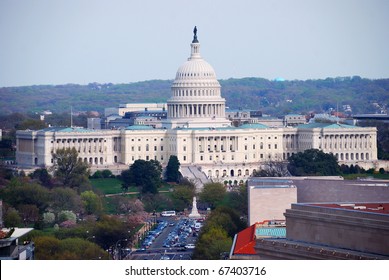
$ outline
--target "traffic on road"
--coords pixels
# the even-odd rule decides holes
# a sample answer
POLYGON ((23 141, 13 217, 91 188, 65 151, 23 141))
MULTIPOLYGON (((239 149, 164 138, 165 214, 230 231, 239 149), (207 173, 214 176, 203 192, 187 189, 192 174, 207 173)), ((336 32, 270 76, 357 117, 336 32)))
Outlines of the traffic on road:
POLYGON ((143 240, 141 241, 140 248, 127 255, 126 259, 147 260, 190 260, 194 250, 198 235, 198 233, 202 226, 202 221, 193 220, 186 217, 166 216, 158 219, 155 228, 149 231, 143 240))

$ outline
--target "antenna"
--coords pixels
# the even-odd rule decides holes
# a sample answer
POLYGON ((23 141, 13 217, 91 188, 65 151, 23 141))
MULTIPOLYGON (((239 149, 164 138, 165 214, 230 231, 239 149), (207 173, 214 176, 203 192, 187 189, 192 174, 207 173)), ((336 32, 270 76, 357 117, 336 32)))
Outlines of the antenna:
POLYGON ((338 100, 337 102, 337 109, 336 113, 337 117, 336 115, 337 124, 339 124, 339 113, 338 104, 338 100))
POLYGON ((71 124, 70 126, 72 129, 73 125, 73 117, 72 119, 73 115, 72 110, 72 105, 71 107, 70 110, 71 108, 70 116, 71 124))

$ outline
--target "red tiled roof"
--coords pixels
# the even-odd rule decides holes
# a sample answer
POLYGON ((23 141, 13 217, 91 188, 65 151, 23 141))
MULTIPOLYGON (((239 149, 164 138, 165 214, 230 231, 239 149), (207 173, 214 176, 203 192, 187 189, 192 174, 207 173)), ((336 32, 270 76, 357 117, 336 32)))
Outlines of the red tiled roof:
POLYGON ((235 256, 235 254, 254 255, 256 254, 254 249, 255 241, 255 234, 256 224, 254 224, 249 227, 243 230, 237 234, 237 236, 233 253, 235 256))

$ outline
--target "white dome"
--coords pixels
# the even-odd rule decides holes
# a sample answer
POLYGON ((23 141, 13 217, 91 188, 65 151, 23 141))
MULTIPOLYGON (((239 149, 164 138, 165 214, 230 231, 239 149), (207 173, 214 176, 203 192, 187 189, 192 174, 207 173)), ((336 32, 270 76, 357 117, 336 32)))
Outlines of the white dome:
POLYGON ((201 58, 196 58, 198 59, 191 59, 187 61, 182 65, 178 68, 176 75, 176 80, 180 80, 181 83, 182 81, 183 80, 214 80, 216 79, 216 75, 214 70, 210 64, 201 58))

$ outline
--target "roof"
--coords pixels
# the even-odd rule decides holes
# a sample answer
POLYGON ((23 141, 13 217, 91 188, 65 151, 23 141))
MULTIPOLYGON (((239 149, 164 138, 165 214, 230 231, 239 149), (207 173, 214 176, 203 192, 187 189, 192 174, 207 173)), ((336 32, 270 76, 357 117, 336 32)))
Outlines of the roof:
POLYGON ((45 128, 38 131, 41 132, 74 132, 83 133, 90 132, 94 132, 97 130, 82 128, 84 127, 47 127, 49 128, 45 128))
MULTIPOLYGON (((14 228, 14 231, 10 237, 6 238, 0 239, 0 243, 7 246, 7 244, 9 244, 16 239, 17 239, 25 235, 34 229, 32 228, 14 228)), ((1 230, 7 232, 12 229, 4 228, 1 230)))
POLYGON ((257 238, 286 238, 286 227, 284 221, 268 220, 264 220, 266 221, 256 223, 245 229, 236 234, 233 247, 232 255, 256 255, 254 247, 256 243, 257 238))
POLYGON ((243 230, 236 235, 235 245, 233 249, 233 253, 234 255, 238 254, 251 255, 255 255, 256 253, 254 249, 255 243, 255 232, 256 224, 254 224, 249 227, 243 230))
POLYGON ((258 227, 255 232, 256 236, 257 237, 261 238, 265 237, 278 238, 285 238, 286 236, 286 227, 284 226, 280 226, 282 227, 258 227))
POLYGON ((361 128, 359 127, 350 125, 335 123, 320 123, 312 122, 314 123, 302 124, 297 126, 297 128, 322 128, 337 129, 341 129, 348 128, 352 129, 361 128))
POLYGON ((308 204, 308 205, 321 207, 328 208, 341 209, 353 211, 358 211, 365 212, 382 214, 389 215, 389 203, 379 203, 381 202, 373 203, 364 203, 358 202, 360 203, 326 203, 308 204))
POLYGON ((154 128, 150 126, 142 125, 134 125, 126 127, 126 130, 154 130, 154 128))
POLYGON ((238 127, 240 129, 265 129, 269 128, 268 126, 258 123, 255 123, 251 124, 244 124, 238 127))

